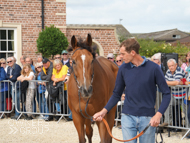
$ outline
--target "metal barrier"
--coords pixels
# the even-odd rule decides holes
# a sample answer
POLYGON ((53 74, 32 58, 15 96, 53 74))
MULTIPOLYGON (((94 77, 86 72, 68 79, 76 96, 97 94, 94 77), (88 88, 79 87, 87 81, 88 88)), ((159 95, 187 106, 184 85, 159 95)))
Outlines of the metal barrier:
POLYGON ((37 80, 29 80, 28 83, 28 87, 24 89, 23 87, 26 86, 27 82, 24 83, 24 82, 17 81, 15 85, 16 95, 16 97, 19 99, 14 103, 17 105, 16 108, 17 112, 20 113, 19 118, 18 116, 17 121, 23 114, 25 115, 27 114, 28 116, 37 115, 43 115, 47 117, 51 115, 54 116, 61 116, 58 121, 59 122, 64 116, 68 116, 70 115, 69 111, 67 94, 65 94, 64 87, 64 81, 62 86, 59 88, 59 93, 58 97, 54 98, 52 96, 51 97, 47 91, 47 86, 48 88, 49 84, 47 81, 37 80), (19 100, 19 104, 18 102, 19 100))
MULTIPOLYGON (((188 107, 190 104, 190 100, 189 103, 189 105, 185 103, 187 103, 188 96, 190 96, 190 85, 179 85, 175 86, 169 86, 171 91, 171 100, 169 105, 162 118, 161 117, 161 121, 160 125, 165 124, 167 124, 168 125, 163 127, 178 129, 182 129, 187 130, 187 131, 183 137, 182 136, 182 140, 190 131, 190 125, 188 119, 188 107)), ((162 94, 158 88, 157 89, 156 98, 155 111, 156 113, 159 108, 162 101, 162 94)), ((117 127, 117 122, 122 120, 119 117, 119 113, 123 112, 122 111, 122 106, 123 104, 120 100, 117 105, 116 115, 115 122, 116 120, 116 125, 117 127)), ((190 107, 189 107, 189 111, 190 109, 190 107)))
POLYGON ((4 81, 0 81, 0 114, 1 112, 0 119, 1 119, 5 113, 11 114, 10 113, 13 111, 14 107, 14 103, 12 102, 12 98, 11 98, 14 93, 14 86, 12 82, 8 80, 2 80, 4 81), (13 90, 12 88, 13 86, 13 90))
MULTIPOLYGON (((171 99, 170 103, 161 120, 161 126, 164 122, 165 125, 168 125, 164 127, 178 129, 182 129, 187 130, 186 134, 181 138, 183 139, 190 131, 190 126, 188 118, 188 107, 187 100, 190 93, 189 94, 189 90, 190 86, 188 85, 179 85, 175 86, 168 86, 170 87, 171 95, 171 99)), ((157 99, 156 106, 159 107, 162 100, 162 94, 157 89, 157 99)), ((170 136, 170 129, 169 132, 168 136, 170 136)))
POLYGON ((117 106, 115 116, 115 126, 119 125, 118 124, 118 121, 121 122, 121 114, 124 102, 125 101, 119 101, 117 104, 117 106))

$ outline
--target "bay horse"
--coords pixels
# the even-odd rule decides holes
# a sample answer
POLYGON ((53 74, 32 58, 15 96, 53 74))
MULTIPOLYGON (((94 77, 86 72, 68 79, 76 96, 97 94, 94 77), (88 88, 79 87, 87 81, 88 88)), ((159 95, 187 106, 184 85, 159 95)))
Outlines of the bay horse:
MULTIPOLYGON (((78 42, 74 35, 73 37, 72 35, 71 42, 72 47, 70 47, 69 51, 73 51, 71 58, 73 62, 72 65, 72 72, 69 79, 68 84, 68 101, 69 107, 72 112, 73 120, 75 127, 78 133, 79 143, 86 143, 85 134, 86 134, 89 143, 92 143, 92 139, 93 131, 91 124, 92 124, 92 116, 97 112, 101 110, 107 103, 113 92, 114 87, 118 68, 114 63, 103 57, 95 58, 95 54, 92 48, 92 39, 89 33, 85 42, 80 41, 78 42)), ((96 122, 97 126, 98 126, 101 143, 111 143, 112 139, 108 133, 105 126, 103 122, 96 122)), ((116 105, 105 117, 111 130, 113 128, 116 108, 116 105)))

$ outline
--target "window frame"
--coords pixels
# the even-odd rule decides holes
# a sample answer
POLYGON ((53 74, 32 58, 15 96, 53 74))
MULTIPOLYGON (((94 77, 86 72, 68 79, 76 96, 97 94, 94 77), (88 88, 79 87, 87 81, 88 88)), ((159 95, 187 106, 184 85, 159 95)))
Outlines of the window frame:
POLYGON ((0 53, 6 53, 6 60, 8 57, 8 53, 13 53, 13 56, 16 57, 17 53, 17 29, 15 28, 1 28, 0 26, 0 30, 6 30, 6 39, 0 39, 0 41, 6 41, 6 51, 2 51, 0 48, 0 53), (10 51, 8 51, 8 41, 14 41, 14 50, 10 51), (13 30, 14 32, 14 39, 13 40, 9 40, 8 37, 8 30, 13 30))

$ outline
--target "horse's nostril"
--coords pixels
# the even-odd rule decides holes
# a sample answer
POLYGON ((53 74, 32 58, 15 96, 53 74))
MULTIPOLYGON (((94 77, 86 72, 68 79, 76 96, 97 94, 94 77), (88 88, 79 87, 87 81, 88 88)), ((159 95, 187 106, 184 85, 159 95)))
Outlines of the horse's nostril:
POLYGON ((93 88, 92 87, 91 85, 88 89, 88 93, 92 93, 93 88))

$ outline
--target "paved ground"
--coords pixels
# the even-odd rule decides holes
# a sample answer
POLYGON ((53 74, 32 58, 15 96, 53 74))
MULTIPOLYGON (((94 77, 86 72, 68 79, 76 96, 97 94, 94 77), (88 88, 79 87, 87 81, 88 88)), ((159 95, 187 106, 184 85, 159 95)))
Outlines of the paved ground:
MULTIPOLYGON (((1 120, 0 121, 0 143, 14 142, 15 143, 26 143, 24 142, 32 143, 36 142, 43 143, 50 143, 54 142, 59 143, 78 143, 78 137, 77 132, 72 121, 70 122, 66 122, 62 120, 58 123, 54 121, 48 122, 46 122, 42 120, 37 120, 37 119, 30 121, 26 121, 22 119, 18 121, 13 120, 9 119, 3 119, 1 120)), ((164 142, 167 143, 190 143, 190 138, 189 140, 187 139, 181 140, 182 136, 185 132, 176 133, 172 132, 171 133, 171 137, 168 137, 167 131, 166 133, 163 133, 164 142)), ((93 139, 93 143, 99 143, 100 141, 98 130, 96 125, 93 126, 94 132, 93 139)), ((121 130, 117 128, 113 128, 113 135, 117 138, 122 139, 122 135, 121 130)), ((120 143, 117 141, 113 140, 113 143, 120 143)))

